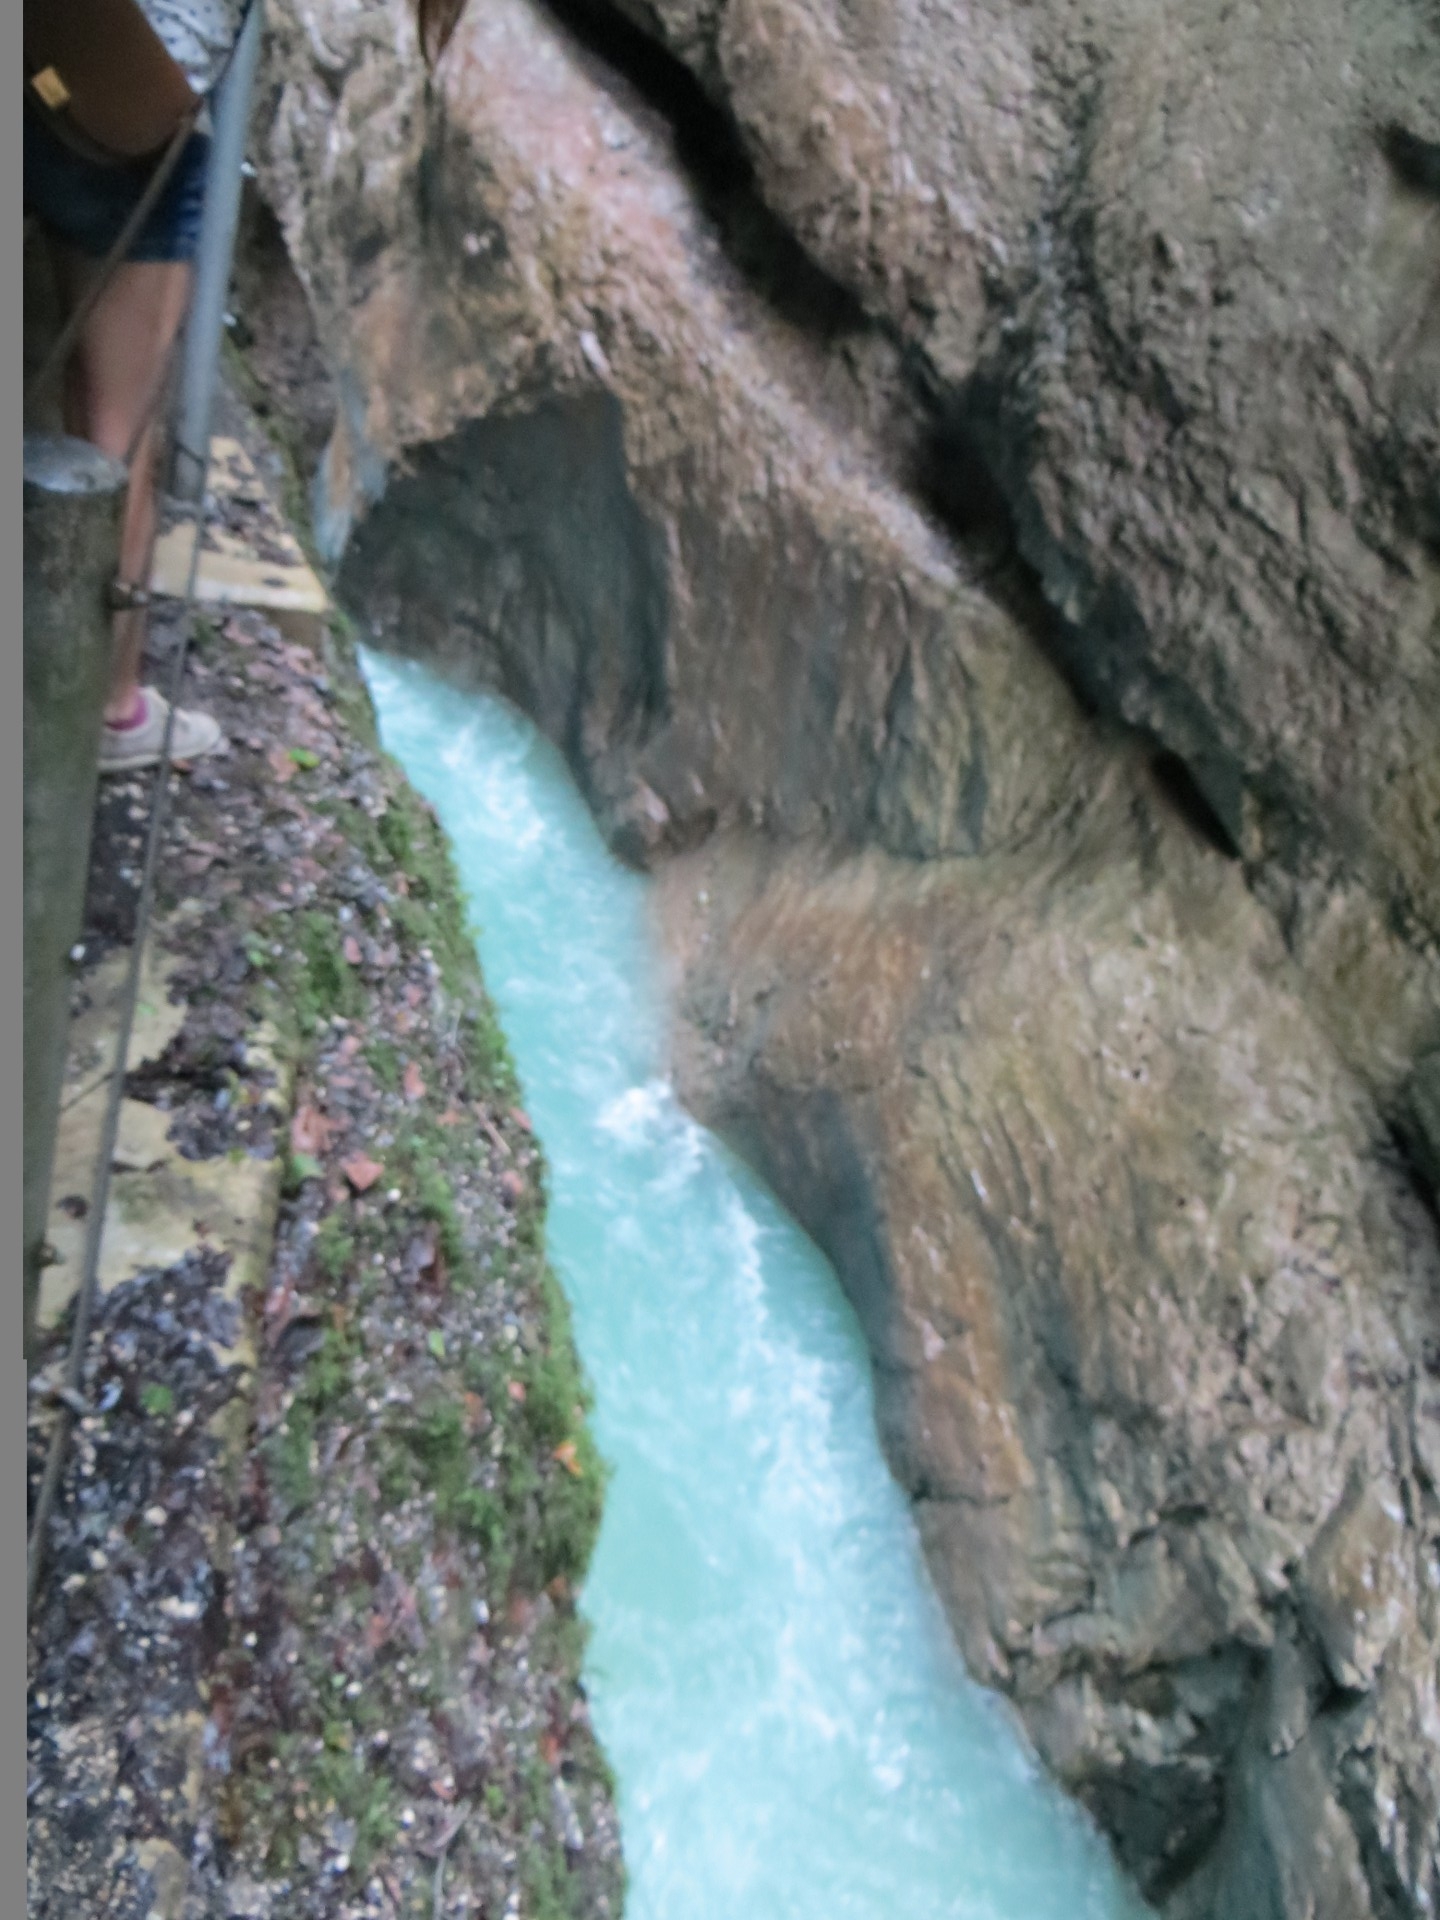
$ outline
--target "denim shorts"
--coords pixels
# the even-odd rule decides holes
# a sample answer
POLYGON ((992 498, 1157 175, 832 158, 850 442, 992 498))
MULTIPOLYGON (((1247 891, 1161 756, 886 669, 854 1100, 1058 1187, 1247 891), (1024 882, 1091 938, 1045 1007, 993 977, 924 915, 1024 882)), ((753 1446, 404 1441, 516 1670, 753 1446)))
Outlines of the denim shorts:
MULTIPOLYGON (((68 147, 28 108, 24 116, 24 200, 26 213, 36 215, 48 232, 80 253, 99 260, 107 254, 146 187, 156 163, 154 158, 108 166, 90 161, 68 147)), ((131 261, 187 262, 193 260, 198 245, 211 140, 204 133, 192 132, 159 196, 124 256, 131 261)))

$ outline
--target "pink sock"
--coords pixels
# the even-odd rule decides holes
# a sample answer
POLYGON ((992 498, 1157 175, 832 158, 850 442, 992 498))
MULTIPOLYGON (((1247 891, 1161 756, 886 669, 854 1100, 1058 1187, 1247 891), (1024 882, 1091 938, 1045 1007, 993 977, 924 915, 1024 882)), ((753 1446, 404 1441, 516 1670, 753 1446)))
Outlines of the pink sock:
POLYGON ((147 716, 148 708, 143 689, 136 688, 128 717, 122 720, 105 722, 111 731, 130 731, 142 725, 147 716))

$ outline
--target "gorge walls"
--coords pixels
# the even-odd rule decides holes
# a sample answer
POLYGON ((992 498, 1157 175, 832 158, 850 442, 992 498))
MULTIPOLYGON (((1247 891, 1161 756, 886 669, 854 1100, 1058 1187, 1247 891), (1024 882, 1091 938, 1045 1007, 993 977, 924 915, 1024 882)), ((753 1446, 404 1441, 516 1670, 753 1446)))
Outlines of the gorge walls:
POLYGON ((1418 1916, 1440 1911, 1440 1252, 1440 495, 1440 37, 1419 0, 1344 6, 831 6, 779 0, 549 12, 524 0, 476 5, 433 81, 425 80, 403 7, 277 0, 256 135, 262 183, 313 311, 339 410, 316 484, 317 521, 349 604, 381 640, 514 697, 562 744, 614 845, 655 870, 675 971, 677 1075, 688 1100, 752 1154, 837 1264, 871 1339, 885 1440, 972 1670, 1013 1697, 1048 1764, 1094 1809, 1151 1898, 1178 1917, 1418 1916))

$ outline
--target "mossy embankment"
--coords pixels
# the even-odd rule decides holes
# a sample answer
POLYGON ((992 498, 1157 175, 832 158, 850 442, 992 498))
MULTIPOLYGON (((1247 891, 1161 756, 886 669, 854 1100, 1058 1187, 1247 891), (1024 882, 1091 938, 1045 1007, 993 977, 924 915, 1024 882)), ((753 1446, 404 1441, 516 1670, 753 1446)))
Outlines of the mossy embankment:
POLYGON ((380 749, 349 626, 333 616, 322 670, 341 754, 340 778, 326 782, 323 745, 286 785, 325 828, 321 881, 303 908, 282 899, 252 929, 272 1015, 296 1066, 296 1106, 265 1326, 245 1529, 233 1578, 235 1628, 224 1666, 238 1748, 221 1807, 232 1847, 303 1894, 303 1911, 323 1912, 336 1877, 430 1912, 438 1875, 481 1910, 547 1919, 620 1910, 621 1875, 608 1772, 590 1729, 578 1675, 584 1637, 573 1599, 599 1524, 604 1474, 585 1421, 587 1400, 563 1294, 545 1258, 543 1162, 478 964, 460 886, 439 823, 380 749))
MULTIPOLYGON (((440 826, 381 749, 348 626, 336 615, 317 649, 284 636, 257 613, 240 611, 198 627, 185 698, 218 713, 231 751, 176 782, 156 919, 184 1025, 161 1059, 131 1077, 130 1095, 164 1109, 186 1156, 279 1159, 283 1191, 265 1280, 241 1301, 253 1365, 223 1294, 225 1262, 206 1255, 120 1286, 98 1314, 85 1390, 94 1403, 57 1517, 51 1584, 32 1641, 32 1910, 77 1911, 130 1887, 138 1912, 289 1916, 481 1914, 555 1920, 620 1914, 624 1883, 610 1777, 587 1717, 575 1594, 600 1520, 603 1480, 563 1294, 546 1260, 544 1163, 476 959, 465 906, 440 826), (294 1084, 289 1121, 275 1123, 276 1085, 294 1084), (82 1802, 93 1816, 84 1848, 70 1829, 82 1802), (100 1756, 82 1781, 76 1754, 100 1756)), ((282 473, 245 409, 227 400, 227 420, 280 494, 282 473)))

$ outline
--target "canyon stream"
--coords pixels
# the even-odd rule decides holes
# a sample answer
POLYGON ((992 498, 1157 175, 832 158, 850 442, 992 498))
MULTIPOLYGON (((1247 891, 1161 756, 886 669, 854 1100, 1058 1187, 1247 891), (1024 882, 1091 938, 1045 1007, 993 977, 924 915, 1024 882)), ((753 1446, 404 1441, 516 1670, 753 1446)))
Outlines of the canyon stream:
POLYGON ((367 652, 364 661, 385 745, 436 810, 454 845, 489 989, 500 1010, 550 1172, 549 1251, 573 1307, 578 1346, 595 1391, 594 1432, 611 1472, 601 1533, 582 1599, 591 1630, 585 1669, 595 1723, 617 1775, 632 1920, 1138 1920, 1146 1913, 1087 1820, 1040 1771, 1002 1703, 968 1679, 929 1583, 907 1503, 880 1455, 864 1340, 831 1268, 756 1176, 679 1106, 665 1077, 661 973, 645 911, 646 883, 609 855, 558 753, 503 702, 443 684, 423 668, 367 652))

